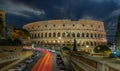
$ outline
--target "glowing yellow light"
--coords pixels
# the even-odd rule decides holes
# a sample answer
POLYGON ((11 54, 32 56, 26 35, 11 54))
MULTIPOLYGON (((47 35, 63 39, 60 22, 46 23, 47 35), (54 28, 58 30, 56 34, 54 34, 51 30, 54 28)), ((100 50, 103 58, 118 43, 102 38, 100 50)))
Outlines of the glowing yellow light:
POLYGON ((56 41, 59 43, 60 43, 60 41, 56 41))
POLYGON ((61 42, 64 43, 64 41, 61 42))
POLYGON ((55 43, 55 40, 52 42, 55 43))
POLYGON ((51 41, 48 42, 51 43, 51 41))
POLYGON ((47 43, 47 41, 44 42, 47 43))

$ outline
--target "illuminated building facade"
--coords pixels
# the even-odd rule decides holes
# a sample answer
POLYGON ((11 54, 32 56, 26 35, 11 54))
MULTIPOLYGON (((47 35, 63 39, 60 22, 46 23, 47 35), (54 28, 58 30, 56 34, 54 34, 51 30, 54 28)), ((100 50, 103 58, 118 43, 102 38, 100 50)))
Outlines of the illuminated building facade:
POLYGON ((6 38, 7 34, 6 36, 6 31, 5 18, 5 12, 1 10, 0 11, 0 40, 2 38, 6 38))
MULTIPOLYGON (((96 46, 99 45, 106 45, 107 42, 106 37, 106 33, 104 27, 104 23, 100 21, 86 20, 82 19, 77 21, 66 20, 66 19, 64 20, 51 20, 35 22, 24 25, 23 28, 29 31, 31 35, 31 39, 32 43, 33 43, 37 46, 51 47, 55 46, 53 47, 59 46, 61 47, 66 46, 70 46, 72 45, 73 47, 74 40, 75 39, 77 44, 75 45, 77 45, 77 49, 80 50, 92 49, 96 46)), ((74 48, 72 47, 71 47, 72 50, 74 48)))

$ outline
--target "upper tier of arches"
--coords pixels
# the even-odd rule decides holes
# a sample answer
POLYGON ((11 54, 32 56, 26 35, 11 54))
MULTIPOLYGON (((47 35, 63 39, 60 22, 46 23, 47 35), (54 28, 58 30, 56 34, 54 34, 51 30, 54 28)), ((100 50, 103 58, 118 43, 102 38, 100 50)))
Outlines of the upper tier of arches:
POLYGON ((74 30, 94 30, 92 31, 96 30, 94 31, 100 31, 104 32, 105 31, 104 28, 104 23, 100 21, 88 20, 86 20, 82 19, 77 21, 65 20, 53 20, 41 21, 30 23, 23 26, 25 27, 22 27, 30 31, 43 30, 64 30, 62 29, 66 30, 64 29, 69 30, 67 29, 74 30))

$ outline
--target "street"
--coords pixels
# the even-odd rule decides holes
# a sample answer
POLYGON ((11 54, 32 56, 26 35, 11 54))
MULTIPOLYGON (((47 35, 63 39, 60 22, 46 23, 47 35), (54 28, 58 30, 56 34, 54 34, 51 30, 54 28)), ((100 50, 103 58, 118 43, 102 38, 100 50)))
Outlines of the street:
MULTIPOLYGON (((23 71, 58 71, 57 65, 56 62, 56 53, 54 53, 47 51, 49 52, 40 52, 38 57, 36 57, 32 63, 28 64, 27 63, 27 68, 23 71)), ((67 71, 68 71, 68 67, 69 69, 68 65, 69 67, 69 63, 66 56, 65 58, 64 56, 63 60, 65 64, 67 71)))
POLYGON ((44 54, 43 53, 39 53, 39 56, 35 58, 33 62, 29 64, 27 64, 27 68, 23 71, 31 71, 31 70, 34 65, 44 54))

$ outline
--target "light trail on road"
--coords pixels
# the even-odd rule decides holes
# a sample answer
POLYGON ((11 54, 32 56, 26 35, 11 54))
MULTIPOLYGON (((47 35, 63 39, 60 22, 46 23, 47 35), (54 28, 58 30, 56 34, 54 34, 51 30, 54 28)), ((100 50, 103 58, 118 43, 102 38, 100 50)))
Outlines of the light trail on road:
POLYGON ((48 53, 45 53, 45 55, 39 59, 32 69, 31 71, 51 71, 52 65, 52 54, 50 52, 46 52, 48 53))

